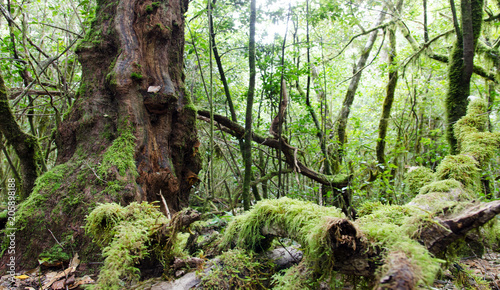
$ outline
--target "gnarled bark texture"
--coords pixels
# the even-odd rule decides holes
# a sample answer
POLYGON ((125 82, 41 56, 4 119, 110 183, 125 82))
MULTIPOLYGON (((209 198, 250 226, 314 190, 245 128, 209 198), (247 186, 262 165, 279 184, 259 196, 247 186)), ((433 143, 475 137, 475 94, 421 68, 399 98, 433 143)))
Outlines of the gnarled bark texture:
POLYGON ((18 247, 29 249, 29 253, 15 253, 23 267, 31 267, 41 251, 56 243, 48 230, 60 241, 67 240, 65 252, 72 248, 85 257, 93 251, 88 247, 90 242, 81 229, 85 216, 97 202, 117 201, 126 204, 132 201, 151 201, 161 200, 160 193, 164 196, 170 211, 176 212, 188 203, 190 187, 198 180, 197 174, 200 169, 200 162, 196 148, 199 144, 195 130, 196 112, 184 88, 183 60, 184 40, 184 13, 189 5, 187 0, 176 1, 166 0, 155 2, 148 0, 101 0, 98 5, 91 30, 78 47, 77 53, 82 66, 82 83, 77 100, 57 132, 58 166, 40 178, 32 196, 19 210, 16 235, 18 247), (71 240, 79 246, 73 248, 71 240))

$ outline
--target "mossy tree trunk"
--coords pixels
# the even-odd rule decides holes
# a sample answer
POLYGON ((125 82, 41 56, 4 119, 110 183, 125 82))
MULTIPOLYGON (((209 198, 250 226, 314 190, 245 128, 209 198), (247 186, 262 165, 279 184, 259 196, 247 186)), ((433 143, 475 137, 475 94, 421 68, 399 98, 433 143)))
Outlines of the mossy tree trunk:
POLYGON ((21 172, 20 173, 22 180, 22 184, 20 194, 21 199, 25 199, 33 189, 38 173, 38 164, 41 158, 38 140, 33 136, 22 131, 19 125, 18 125, 10 108, 6 89, 2 75, 0 73, 0 134, 2 134, 15 151, 19 159, 21 172))
POLYGON ((249 194, 250 188, 250 183, 252 175, 252 151, 251 153, 252 145, 252 124, 253 120, 252 116, 253 112, 253 106, 256 74, 255 59, 255 34, 256 12, 256 0, 251 0, 250 5, 250 26, 249 49, 249 70, 250 72, 249 85, 247 97, 247 103, 245 125, 245 140, 243 150, 243 156, 245 167, 245 171, 243 183, 243 191, 242 193, 244 209, 247 210, 250 208, 250 198, 249 194))
MULTIPOLYGON (((84 259, 94 251, 88 238, 81 229, 86 215, 97 203, 114 201, 127 204, 133 201, 159 201, 163 195, 171 213, 178 211, 188 203, 190 188, 198 179, 197 174, 200 169, 200 161, 195 148, 198 144, 195 126, 196 112, 184 87, 183 61, 184 41, 184 14, 188 7, 188 0, 154 2, 150 0, 100 0, 98 4, 90 32, 77 48, 77 53, 82 66, 82 81, 77 100, 57 131, 56 142, 58 149, 57 166, 37 180, 37 184, 29 199, 18 210, 16 227, 17 245, 19 249, 28 249, 23 253, 17 252, 18 265, 33 267, 40 252, 56 243, 50 232, 65 246, 65 251, 77 250, 84 259)), ((162 212, 164 207, 160 201, 162 212)))
MULTIPOLYGON (((453 133, 453 124, 466 114, 467 103, 467 99, 470 94, 470 82, 474 67, 473 62, 476 43, 481 31, 483 8, 483 0, 461 0, 461 28, 454 16, 454 23, 457 37, 450 57, 448 77, 448 90, 445 101, 446 105, 447 137, 452 155, 457 152, 457 140, 453 133)), ((452 11, 454 11, 453 1, 451 1, 452 11)))
MULTIPOLYGON (((382 108, 382 112, 379 123, 379 129, 377 142, 376 149, 376 154, 378 163, 383 165, 386 163, 385 154, 385 147, 386 143, 385 139, 387 134, 388 123, 391 111, 398 80, 398 70, 396 56, 396 36, 394 27, 388 27, 389 41, 388 65, 389 69, 388 78, 388 83, 386 87, 386 94, 382 108)), ((402 1, 399 1, 397 5, 397 11, 400 12, 402 7, 402 1)))

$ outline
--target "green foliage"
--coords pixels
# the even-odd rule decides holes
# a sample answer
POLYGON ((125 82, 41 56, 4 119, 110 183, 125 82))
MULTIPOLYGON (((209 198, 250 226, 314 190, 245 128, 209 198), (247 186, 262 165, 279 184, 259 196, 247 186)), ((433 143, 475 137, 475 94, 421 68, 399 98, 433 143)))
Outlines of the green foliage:
POLYGON ((139 81, 143 79, 143 77, 141 73, 137 72, 132 72, 131 74, 131 78, 136 81, 139 81))
POLYGON ((424 167, 418 167, 413 169, 406 173, 404 181, 407 191, 411 196, 415 196, 423 186, 430 182, 432 182, 435 178, 434 173, 431 169, 424 167))
POLYGON ((212 269, 205 275, 202 274, 201 282, 200 286, 204 289, 267 289, 264 284, 266 279, 262 274, 264 274, 272 269, 266 262, 257 260, 254 253, 250 251, 247 252, 239 249, 234 249, 225 252, 219 256, 219 258, 214 260, 212 269))
POLYGON ((276 274, 272 276, 274 286, 273 289, 280 290, 293 290, 314 289, 313 286, 315 286, 316 281, 313 280, 313 274, 310 269, 306 263, 300 263, 287 269, 283 270, 276 274))
POLYGON ((64 250, 60 245, 54 245, 54 246, 46 251, 45 251, 39 255, 38 260, 41 262, 48 262, 48 263, 64 261, 69 261, 72 257, 67 253, 64 250))

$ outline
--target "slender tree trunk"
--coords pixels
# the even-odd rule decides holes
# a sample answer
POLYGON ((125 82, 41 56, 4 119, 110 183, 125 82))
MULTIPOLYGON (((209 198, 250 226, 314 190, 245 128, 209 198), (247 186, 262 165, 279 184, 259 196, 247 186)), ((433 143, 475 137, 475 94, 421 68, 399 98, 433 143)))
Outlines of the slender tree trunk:
POLYGON ((386 164, 385 154, 385 150, 386 138, 388 123, 394 98, 396 88, 398 80, 398 71, 396 57, 396 39, 395 30, 393 26, 388 29, 389 35, 389 47, 390 45, 388 61, 389 69, 389 78, 388 83, 386 89, 386 94, 383 105, 381 117, 379 123, 379 131, 376 148, 376 153, 377 159, 379 164, 386 164))
MULTIPOLYGON (((367 42, 364 47, 360 58, 355 68, 355 73, 351 80, 346 94, 344 99, 342 108, 337 118, 336 127, 336 136, 338 144, 337 155, 337 164, 342 163, 343 152, 343 148, 345 141, 348 118, 349 118, 350 110, 352 104, 360 81, 363 69, 369 56, 375 42, 378 34, 378 30, 374 30, 369 36, 367 42)), ((378 20, 375 26, 379 26, 385 18, 385 9, 380 15, 378 20)), ((338 165, 335 169, 334 172, 338 172, 338 165)))
POLYGON ((200 160, 196 149, 199 144, 196 134, 196 111, 184 87, 183 61, 184 41, 184 14, 188 6, 188 0, 156 2, 133 0, 104 0, 99 2, 91 29, 76 51, 82 66, 82 82, 77 99, 68 115, 57 131, 56 142, 58 149, 57 166, 40 177, 30 199, 19 207, 16 224, 16 245, 28 251, 24 253, 16 253, 18 265, 28 268, 35 264, 39 253, 55 244, 52 234, 60 241, 74 241, 79 248, 79 254, 84 257, 96 250, 81 229, 86 215, 96 203, 113 201, 125 204, 134 201, 160 201, 161 208, 165 211, 162 194, 171 213, 178 211, 188 203, 191 187, 198 179, 197 174, 200 169, 200 160))
POLYGON ((252 173, 252 154, 251 150, 252 146, 252 125, 253 119, 252 117, 256 75, 255 60, 255 34, 256 12, 256 0, 251 0, 250 5, 250 26, 249 49, 249 63, 250 77, 247 98, 247 103, 245 125, 245 140, 243 153, 245 166, 245 171, 243 187, 243 194, 242 194, 244 205, 244 209, 247 210, 250 208, 250 197, 249 199, 250 184, 252 173))

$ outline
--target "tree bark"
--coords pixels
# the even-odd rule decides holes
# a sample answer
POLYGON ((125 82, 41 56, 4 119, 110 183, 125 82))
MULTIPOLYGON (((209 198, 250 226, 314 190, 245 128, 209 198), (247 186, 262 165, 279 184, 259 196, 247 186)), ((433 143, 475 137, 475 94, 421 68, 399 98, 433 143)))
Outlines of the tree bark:
POLYGON ((249 48, 249 70, 250 72, 249 85, 247 97, 247 102, 245 124, 245 139, 243 151, 243 158, 245 166, 245 170, 243 184, 243 191, 242 193, 244 209, 247 210, 250 208, 250 198, 249 194, 252 175, 252 124, 253 120, 252 116, 253 112, 253 106, 256 74, 255 61, 255 34, 256 12, 256 0, 251 0, 250 5, 250 25, 249 48))
MULTIPOLYGON (((57 166, 40 178, 32 198, 25 204, 21 204, 17 216, 18 238, 16 242, 20 248, 27 249, 27 253, 15 253, 19 260, 18 266, 29 267, 35 264, 39 253, 55 243, 48 229, 60 240, 65 237, 77 244, 82 256, 93 255, 90 240, 81 230, 85 216, 96 203, 115 201, 124 204, 134 201, 159 201, 163 194, 170 212, 177 212, 188 203, 191 187, 198 179, 197 174, 200 169, 200 160, 196 147, 200 145, 196 135, 196 111, 184 87, 183 61, 184 41, 184 14, 188 6, 188 0, 159 2, 132 0, 104 0, 99 2, 91 29, 76 51, 82 66, 82 82, 77 99, 68 115, 58 129, 56 139, 58 149, 57 166)), ((166 211, 161 201, 161 210, 166 211)))
POLYGON ((20 161, 22 184, 20 190, 21 194, 19 195, 22 200, 28 197, 34 187, 35 181, 38 175, 38 165, 42 157, 41 154, 37 138, 21 130, 14 117, 10 108, 7 92, 2 75, 0 73, 0 132, 14 149, 20 161))
POLYGON ((481 31, 483 4, 483 0, 461 0, 462 20, 461 18, 462 27, 461 32, 457 23, 455 23, 457 38, 452 52, 450 57, 448 77, 448 90, 445 101, 446 109, 447 138, 452 155, 457 151, 457 140, 453 133, 453 124, 466 114, 467 103, 467 99, 470 94, 470 81, 474 68, 473 60, 476 43, 481 31))
POLYGON ((396 60, 396 40, 395 29, 391 27, 389 30, 389 37, 390 47, 388 63, 389 67, 388 82, 386 89, 386 96, 383 104, 381 117, 379 122, 379 126, 378 137, 376 147, 376 154, 378 163, 382 165, 386 163, 385 154, 385 146, 386 142, 385 140, 387 132, 388 123, 394 99, 395 92, 398 80, 398 70, 396 60))

